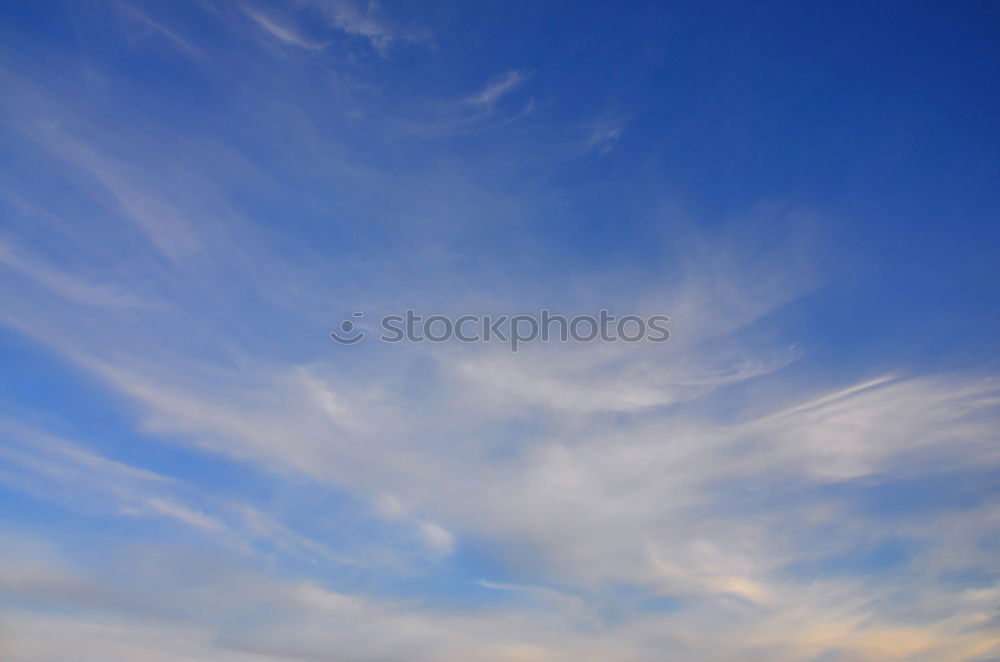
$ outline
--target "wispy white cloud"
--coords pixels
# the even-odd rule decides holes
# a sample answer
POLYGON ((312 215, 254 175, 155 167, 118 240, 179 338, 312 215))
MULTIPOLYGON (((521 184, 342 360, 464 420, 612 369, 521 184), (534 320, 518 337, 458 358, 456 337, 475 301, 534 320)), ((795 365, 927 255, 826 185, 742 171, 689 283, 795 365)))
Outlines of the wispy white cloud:
POLYGON ((189 56, 202 57, 202 51, 188 40, 164 24, 155 20, 138 9, 134 4, 127 2, 116 2, 115 6, 134 22, 138 26, 144 28, 148 32, 165 37, 174 46, 189 56))
POLYGON ((223 531, 226 527, 216 519, 199 511, 191 509, 167 499, 159 498, 151 498, 146 501, 146 505, 150 507, 155 512, 193 526, 202 528, 212 531, 223 531))
POLYGON ((416 41, 427 41, 429 37, 426 31, 408 31, 393 27, 375 16, 377 3, 371 2, 365 6, 350 0, 312 0, 313 4, 323 12, 332 27, 347 34, 367 40, 373 49, 383 55, 387 55, 388 49, 398 40, 416 41))
POLYGON ((201 531, 226 544, 249 551, 257 542, 293 554, 346 564, 357 564, 353 559, 333 552, 322 544, 292 529, 251 505, 212 495, 175 478, 110 459, 79 443, 50 436, 7 419, 0 419, 0 431, 7 442, 0 449, 0 482, 9 488, 21 491, 91 516, 146 518, 164 518, 201 531))
POLYGON ((302 48, 309 51, 316 52, 323 50, 328 44, 312 40, 303 36, 296 30, 280 23, 260 10, 244 5, 243 10, 258 26, 271 36, 286 44, 302 48))
POLYGON ((448 531, 441 526, 433 522, 424 520, 417 521, 420 533, 427 545, 437 553, 447 556, 451 554, 454 550, 455 543, 454 536, 448 531))
POLYGON ((463 101, 467 104, 491 108, 503 97, 522 84, 529 76, 516 70, 508 70, 492 78, 484 89, 468 97, 463 101))
POLYGON ((583 152, 597 151, 601 154, 606 154, 614 149, 629 122, 629 118, 614 116, 609 116, 595 122, 586 127, 586 135, 583 141, 583 152))
POLYGON ((417 119, 420 114, 407 118, 403 123, 409 132, 424 136, 453 136, 500 130, 535 113, 536 103, 534 96, 511 104, 512 108, 501 110, 502 101, 512 96, 515 92, 531 75, 515 70, 509 70, 492 77, 483 89, 459 99, 435 102, 423 109, 427 116, 417 119))
POLYGON ((198 232, 193 225, 161 191, 153 189, 147 183, 139 183, 128 165, 108 156, 81 140, 64 132, 58 123, 38 123, 30 134, 54 155, 97 183, 120 211, 125 219, 141 230, 152 244, 166 256, 172 259, 180 259, 197 251, 200 245, 198 232))
POLYGON ((0 264, 16 271, 52 293, 68 301, 96 306, 125 307, 145 307, 152 304, 124 291, 120 290, 117 285, 107 285, 91 282, 78 275, 67 273, 31 255, 0 238, 0 264))

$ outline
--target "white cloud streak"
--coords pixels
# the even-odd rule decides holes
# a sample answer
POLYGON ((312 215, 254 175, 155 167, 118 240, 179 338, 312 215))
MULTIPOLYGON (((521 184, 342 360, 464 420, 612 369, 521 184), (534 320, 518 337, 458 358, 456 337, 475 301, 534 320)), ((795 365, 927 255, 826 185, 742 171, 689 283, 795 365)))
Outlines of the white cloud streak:
POLYGON ((263 12, 247 6, 243 6, 243 10, 257 25, 271 36, 286 44, 294 46, 313 52, 322 51, 328 44, 315 41, 304 37, 295 30, 280 23, 263 12))
POLYGON ((503 97, 522 84, 529 77, 523 73, 515 70, 509 70, 493 77, 484 89, 465 99, 465 103, 473 105, 491 108, 503 97))

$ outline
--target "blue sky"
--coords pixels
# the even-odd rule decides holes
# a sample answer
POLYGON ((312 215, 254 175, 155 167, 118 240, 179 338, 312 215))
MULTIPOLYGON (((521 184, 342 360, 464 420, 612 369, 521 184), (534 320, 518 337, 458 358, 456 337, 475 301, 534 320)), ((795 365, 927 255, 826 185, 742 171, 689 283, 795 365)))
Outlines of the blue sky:
POLYGON ((0 8, 0 494, 0 658, 15 661, 401 660, 968 661, 1000 660, 999 335, 1000 12, 992 3, 354 3, 348 0, 266 2, 15 2, 0 8), (669 343, 533 343, 515 353, 496 343, 335 344, 327 334, 360 310, 370 333, 379 314, 533 314, 544 308, 564 314, 670 315, 669 343))

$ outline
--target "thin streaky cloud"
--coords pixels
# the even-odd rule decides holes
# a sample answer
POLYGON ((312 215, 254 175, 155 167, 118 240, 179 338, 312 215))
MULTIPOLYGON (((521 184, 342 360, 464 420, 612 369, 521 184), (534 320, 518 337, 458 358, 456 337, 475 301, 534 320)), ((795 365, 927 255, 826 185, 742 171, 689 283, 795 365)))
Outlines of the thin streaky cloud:
POLYGON ((203 57, 203 52, 189 41, 163 24, 153 19, 128 2, 119 2, 114 5, 138 23, 152 30, 156 33, 163 35, 182 51, 191 56, 198 57, 203 57))
POLYGON ((282 24, 261 11, 244 5, 243 10, 260 28, 273 37, 286 44, 299 47, 312 52, 318 52, 327 47, 328 43, 322 43, 306 38, 292 28, 282 24))
POLYGON ((465 103, 478 106, 491 107, 496 104, 499 100, 527 80, 528 75, 516 70, 508 70, 492 78, 484 89, 464 99, 465 103))
POLYGON ((167 499, 159 498, 152 498, 145 502, 156 513, 179 520, 187 524, 215 532, 225 530, 225 526, 214 518, 202 512, 188 508, 167 499))
POLYGON ((0 264, 21 274, 50 292, 67 301, 92 306, 138 308, 148 307, 155 304, 125 291, 120 290, 117 285, 107 285, 91 282, 81 276, 65 272, 26 253, 23 248, 18 248, 0 237, 0 264))

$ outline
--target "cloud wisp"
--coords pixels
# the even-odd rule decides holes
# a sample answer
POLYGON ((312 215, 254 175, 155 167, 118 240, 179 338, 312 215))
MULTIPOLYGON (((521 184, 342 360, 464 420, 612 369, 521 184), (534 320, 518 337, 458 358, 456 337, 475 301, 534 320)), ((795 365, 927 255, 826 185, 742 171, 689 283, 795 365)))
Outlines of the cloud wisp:
POLYGON ((260 10, 247 6, 243 6, 244 13, 269 35, 286 44, 294 46, 313 52, 321 51, 329 44, 319 42, 306 38, 293 29, 278 22, 260 10))

